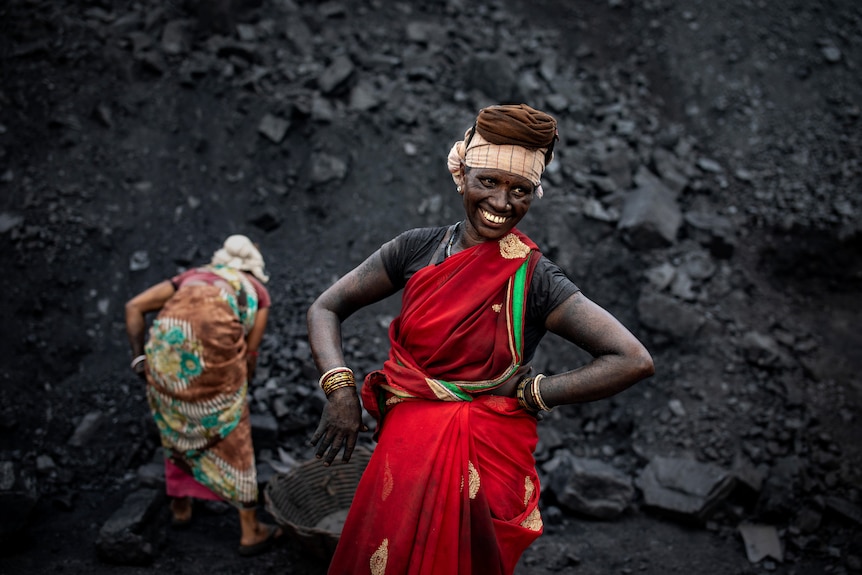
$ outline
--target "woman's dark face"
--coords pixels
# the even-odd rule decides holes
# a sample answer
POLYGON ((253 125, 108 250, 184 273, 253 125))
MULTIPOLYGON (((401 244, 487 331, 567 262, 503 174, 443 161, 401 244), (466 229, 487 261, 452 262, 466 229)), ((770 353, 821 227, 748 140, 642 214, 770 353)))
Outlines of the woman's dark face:
POLYGON ((533 197, 534 187, 533 183, 525 177, 501 170, 490 168, 468 168, 464 167, 461 192, 467 219, 464 247, 469 247, 487 241, 498 240, 506 235, 518 224, 528 211, 533 197))

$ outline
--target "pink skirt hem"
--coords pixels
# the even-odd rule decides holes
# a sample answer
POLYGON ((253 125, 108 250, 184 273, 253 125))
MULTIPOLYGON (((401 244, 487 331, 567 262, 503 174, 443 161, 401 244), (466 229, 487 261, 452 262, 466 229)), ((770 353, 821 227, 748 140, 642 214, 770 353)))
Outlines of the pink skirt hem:
POLYGON ((171 461, 165 458, 165 470, 166 492, 169 497, 191 497, 206 500, 215 500, 220 501, 223 499, 206 487, 198 482, 190 475, 184 471, 171 461))

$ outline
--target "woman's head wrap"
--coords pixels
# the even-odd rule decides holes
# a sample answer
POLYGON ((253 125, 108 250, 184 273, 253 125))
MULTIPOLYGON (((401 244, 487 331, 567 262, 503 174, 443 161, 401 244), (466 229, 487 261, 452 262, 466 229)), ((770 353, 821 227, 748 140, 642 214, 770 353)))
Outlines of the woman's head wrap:
POLYGON ((264 272, 265 265, 261 253, 249 238, 243 235, 232 235, 225 240, 223 247, 215 252, 211 261, 211 265, 223 265, 248 272, 264 283, 268 282, 269 276, 264 272))
POLYGON ((546 166, 552 161, 554 145, 558 138, 556 121, 552 116, 523 104, 491 106, 480 110, 475 124, 465 134, 464 140, 455 143, 448 156, 448 168, 456 184, 460 184, 461 171, 460 166, 462 162, 468 167, 485 168, 494 168, 517 174, 527 178, 535 185, 537 197, 542 197, 541 176, 546 166))

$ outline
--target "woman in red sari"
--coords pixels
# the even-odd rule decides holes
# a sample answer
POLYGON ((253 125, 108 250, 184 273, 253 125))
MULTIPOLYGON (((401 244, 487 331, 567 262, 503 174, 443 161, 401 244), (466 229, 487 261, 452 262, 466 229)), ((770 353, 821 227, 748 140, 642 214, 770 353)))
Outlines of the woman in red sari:
POLYGON ((377 446, 357 490, 330 568, 331 574, 414 575, 447 574, 511 574, 524 550, 541 534, 540 492, 533 454, 537 441, 537 413, 557 406, 606 398, 653 374, 652 358, 642 344, 609 313, 591 301, 516 226, 528 211, 534 197, 541 197, 541 175, 553 156, 557 122, 550 116, 525 105, 491 106, 480 111, 475 124, 451 150, 448 165, 464 205, 466 219, 451 226, 411 230, 396 237, 324 292, 307 311, 310 343, 328 401, 311 442, 328 465, 341 450, 348 461, 360 431, 362 406, 375 418, 377 446), (341 343, 341 323, 358 309, 402 290, 402 310, 389 329, 391 351, 383 369, 369 374, 357 395, 353 373, 345 364, 341 343), (557 334, 594 355, 591 363, 562 374, 533 374, 529 363, 546 330, 557 334))

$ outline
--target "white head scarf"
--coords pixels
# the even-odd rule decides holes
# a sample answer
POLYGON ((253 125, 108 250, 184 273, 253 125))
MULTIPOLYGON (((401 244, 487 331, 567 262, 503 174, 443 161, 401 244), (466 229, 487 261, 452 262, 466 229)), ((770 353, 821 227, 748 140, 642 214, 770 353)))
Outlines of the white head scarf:
POLYGON ((211 265, 223 265, 250 273, 263 283, 268 283, 269 277, 264 271, 265 265, 262 255, 249 238, 243 235, 232 235, 225 240, 223 247, 215 252, 211 261, 211 265))
POLYGON ((477 132, 473 133, 471 139, 466 143, 473 129, 467 129, 464 139, 455 143, 450 150, 447 160, 447 166, 456 184, 460 183, 461 172, 460 167, 462 162, 468 166, 478 168, 494 168, 520 175, 527 178, 536 186, 535 193, 538 198, 543 197, 543 189, 541 183, 541 176, 546 166, 545 159, 547 148, 529 149, 515 145, 498 145, 490 143, 477 132))

